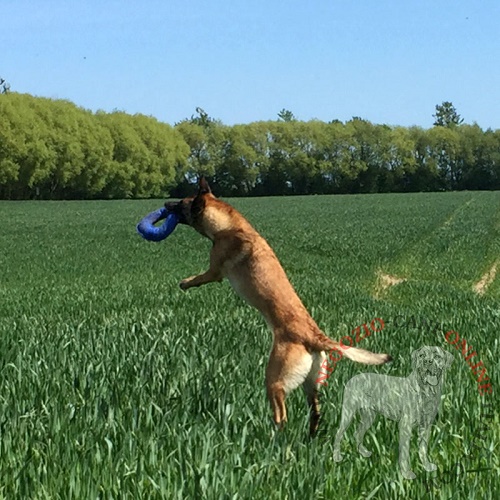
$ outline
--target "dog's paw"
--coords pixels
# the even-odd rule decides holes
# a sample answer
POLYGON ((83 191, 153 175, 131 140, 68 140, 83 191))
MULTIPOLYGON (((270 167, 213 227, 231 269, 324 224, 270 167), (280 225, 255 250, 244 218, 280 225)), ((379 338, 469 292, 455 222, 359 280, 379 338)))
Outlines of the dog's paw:
POLYGON ((366 449, 363 445, 359 445, 358 448, 359 453, 363 456, 363 457, 368 458, 372 455, 372 452, 366 449))
POLYGON ((429 463, 423 465, 424 469, 428 472, 432 472, 436 470, 437 470, 437 466, 433 463, 429 463))
POLYGON ((179 287, 184 291, 188 289, 189 287, 189 283, 190 279, 188 277, 187 279, 183 279, 179 284, 179 287))
POLYGON ((402 474, 405 479, 407 479, 412 480, 416 478, 416 475, 410 470, 406 470, 408 471, 402 471, 402 474))
POLYGON ((337 462, 341 462, 343 459, 343 455, 339 452, 334 452, 333 457, 334 461, 337 462))

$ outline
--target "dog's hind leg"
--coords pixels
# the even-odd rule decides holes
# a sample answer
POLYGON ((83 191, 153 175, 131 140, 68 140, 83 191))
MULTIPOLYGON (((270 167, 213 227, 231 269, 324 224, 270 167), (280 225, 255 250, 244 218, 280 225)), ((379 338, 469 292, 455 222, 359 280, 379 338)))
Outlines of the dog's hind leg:
POLYGON ((350 424, 357 410, 357 405, 355 404, 355 400, 351 400, 347 392, 347 386, 344 392, 344 399, 342 409, 341 420, 339 428, 336 434, 334 445, 334 453, 333 457, 335 462, 340 462, 344 459, 341 453, 341 441, 344 434, 346 430, 350 424))
POLYGON ((318 389, 320 384, 317 381, 319 371, 322 363, 326 357, 325 352, 313 353, 313 361, 311 369, 307 377, 302 386, 306 395, 307 401, 310 411, 310 437, 314 437, 318 429, 320 418, 319 389, 318 389))
POLYGON ((286 395, 303 383, 311 370, 312 362, 312 355, 301 345, 295 344, 285 347, 275 344, 271 353, 268 365, 266 371, 266 381, 267 393, 273 412, 274 423, 281 429, 286 422, 287 416, 285 402, 286 395))
POLYGON ((285 402, 285 392, 282 386, 278 384, 273 384, 267 388, 267 394, 273 413, 273 418, 274 422, 279 429, 283 428, 287 420, 287 416, 285 402))
POLYGON ((358 447, 358 451, 362 456, 367 458, 371 456, 372 452, 366 449, 363 444, 363 440, 366 432, 372 424, 374 420, 376 415, 375 411, 364 408, 360 410, 361 416, 361 422, 358 429, 356 433, 356 440, 358 447))

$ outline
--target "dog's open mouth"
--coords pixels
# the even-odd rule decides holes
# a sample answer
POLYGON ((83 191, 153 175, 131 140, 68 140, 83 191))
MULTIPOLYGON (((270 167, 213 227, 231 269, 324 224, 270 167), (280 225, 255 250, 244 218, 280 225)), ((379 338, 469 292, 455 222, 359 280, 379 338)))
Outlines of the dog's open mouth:
POLYGON ((187 223, 185 215, 183 211, 182 201, 179 201, 175 202, 166 202, 164 205, 165 207, 168 211, 177 215, 179 222, 179 223, 184 224, 188 224, 187 223))
POLYGON ((439 382, 440 374, 440 370, 436 369, 429 368, 422 373, 422 377, 424 381, 428 384, 432 386, 436 386, 439 382))

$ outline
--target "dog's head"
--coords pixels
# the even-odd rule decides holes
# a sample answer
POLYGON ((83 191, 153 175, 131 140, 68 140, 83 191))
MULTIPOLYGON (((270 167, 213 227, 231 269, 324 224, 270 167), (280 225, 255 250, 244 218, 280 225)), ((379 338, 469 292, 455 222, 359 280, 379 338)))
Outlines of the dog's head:
POLYGON ((209 185, 205 178, 201 177, 199 181, 198 192, 196 195, 190 196, 174 202, 166 202, 164 206, 170 212, 176 214, 179 219, 179 223, 194 226, 204 210, 206 203, 206 198, 210 197, 214 198, 209 185))
POLYGON ((424 346, 412 353, 412 367, 417 372, 420 382, 427 385, 436 386, 442 380, 444 372, 450 367, 454 359, 452 354, 437 346, 424 346))
POLYGON ((174 202, 166 202, 165 207, 168 211, 176 214, 179 220, 179 223, 191 226, 200 233, 208 238, 213 239, 213 235, 219 230, 223 229, 227 222, 227 213, 233 210, 229 205, 219 200, 214 196, 206 179, 202 176, 199 181, 197 194, 174 202))

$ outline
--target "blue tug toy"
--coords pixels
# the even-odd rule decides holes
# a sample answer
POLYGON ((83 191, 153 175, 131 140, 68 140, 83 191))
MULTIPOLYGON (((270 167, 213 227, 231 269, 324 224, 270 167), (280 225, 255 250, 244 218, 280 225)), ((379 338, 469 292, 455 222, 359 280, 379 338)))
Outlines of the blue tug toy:
POLYGON ((137 231, 145 240, 158 242, 167 238, 175 229, 179 221, 178 216, 163 207, 145 216, 137 225, 137 231), (156 223, 164 218, 166 220, 159 226, 155 226, 156 223))

